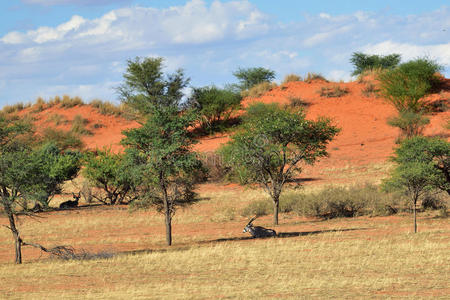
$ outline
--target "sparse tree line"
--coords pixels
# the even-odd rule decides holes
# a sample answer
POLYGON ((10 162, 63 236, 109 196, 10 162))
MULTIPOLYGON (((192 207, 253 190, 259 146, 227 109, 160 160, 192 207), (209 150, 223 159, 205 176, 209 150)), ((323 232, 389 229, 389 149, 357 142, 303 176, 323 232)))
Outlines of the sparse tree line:
MULTIPOLYGON (((328 119, 307 120, 303 109, 277 105, 257 103, 245 109, 241 107, 242 93, 261 83, 270 83, 276 75, 273 71, 262 68, 239 69, 235 74, 240 83, 221 88, 210 86, 194 89, 186 101, 183 91, 190 83, 181 69, 171 74, 163 74, 163 60, 159 58, 138 58, 129 60, 123 83, 117 90, 122 102, 139 116, 140 127, 124 131, 121 143, 125 149, 122 153, 113 153, 109 148, 87 153, 82 153, 36 135, 31 124, 0 113, 0 202, 9 222, 8 228, 14 237, 17 263, 22 263, 21 246, 34 244, 24 242, 17 227, 17 218, 22 215, 30 215, 39 210, 49 210, 52 197, 61 193, 64 182, 71 180, 81 173, 99 193, 91 194, 97 201, 106 205, 129 204, 132 209, 154 208, 165 215, 166 243, 172 245, 172 219, 177 207, 190 205, 199 200, 194 190, 196 182, 208 177, 208 170, 193 149, 199 135, 233 127, 235 132, 230 141, 217 152, 221 159, 224 172, 228 178, 253 186, 260 186, 271 198, 273 210, 273 223, 277 226, 280 207, 280 198, 286 186, 292 184, 301 173, 302 167, 328 155, 327 146, 341 131, 328 119), (39 204, 31 208, 30 202, 39 204)), ((450 194, 450 147, 447 140, 417 136, 421 131, 416 129, 401 142, 394 159, 397 167, 385 184, 385 188, 402 188, 410 197, 414 204, 426 193, 442 190, 450 194)), ((380 72, 380 87, 386 99, 398 109, 401 117, 403 112, 423 113, 424 108, 423 97, 433 89, 438 82, 434 73, 441 68, 431 60, 423 59, 398 65, 400 59, 396 55, 377 58, 355 53, 352 61, 356 68, 355 74, 359 74, 370 68, 387 68, 380 72), (425 86, 423 80, 430 80, 425 86)))

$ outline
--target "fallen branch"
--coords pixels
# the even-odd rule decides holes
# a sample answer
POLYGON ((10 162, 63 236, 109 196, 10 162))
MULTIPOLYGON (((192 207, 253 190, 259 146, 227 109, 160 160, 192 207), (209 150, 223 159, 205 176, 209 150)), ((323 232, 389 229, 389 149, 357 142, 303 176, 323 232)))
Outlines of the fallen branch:
POLYGON ((33 243, 29 243, 22 241, 22 245, 25 246, 31 246, 40 249, 40 250, 50 254, 50 255, 59 257, 65 259, 73 259, 77 258, 77 256, 73 247, 69 246, 58 246, 51 248, 47 248, 39 244, 33 243))

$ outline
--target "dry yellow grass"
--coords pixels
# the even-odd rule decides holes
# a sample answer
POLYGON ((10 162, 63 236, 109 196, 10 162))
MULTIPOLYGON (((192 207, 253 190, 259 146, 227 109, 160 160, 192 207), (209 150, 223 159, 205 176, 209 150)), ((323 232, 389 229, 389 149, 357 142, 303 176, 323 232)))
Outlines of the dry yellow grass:
POLYGON ((450 265, 448 232, 434 231, 416 234, 402 234, 372 238, 339 232, 326 233, 283 239, 252 240, 246 243, 229 242, 175 251, 121 255, 110 259, 86 261, 46 261, 18 266, 0 265, 1 294, 3 298, 63 299, 125 299, 187 299, 244 298, 274 298, 278 297, 295 299, 312 297, 325 298, 422 297, 445 298, 450 291, 448 280, 450 265))
MULTIPOLYGON (((402 215, 394 217, 339 219, 325 221, 309 220, 286 214, 281 216, 281 225, 274 229, 285 237, 254 240, 241 232, 246 220, 237 213, 230 219, 225 211, 234 207, 237 211, 250 202, 267 196, 260 190, 243 190, 236 188, 218 190, 214 187, 205 187, 201 194, 204 200, 187 210, 178 210, 174 222, 174 247, 164 247, 164 234, 163 217, 153 212, 130 213, 124 208, 99 208, 57 212, 43 214, 45 219, 22 218, 20 223, 23 239, 51 246, 65 244, 91 252, 106 251, 117 253, 113 258, 81 261, 64 261, 48 258, 44 254, 40 260, 35 250, 25 249, 25 264, 18 266, 12 264, 12 240, 7 229, 0 230, 0 282, 0 299, 144 299, 289 298, 382 298, 389 297, 446 298, 450 292, 448 280, 450 273, 450 225, 447 219, 434 218, 430 215, 421 215, 419 219, 419 234, 412 234, 411 215, 402 215)), ((257 220, 255 224, 270 227, 271 215, 257 220)))

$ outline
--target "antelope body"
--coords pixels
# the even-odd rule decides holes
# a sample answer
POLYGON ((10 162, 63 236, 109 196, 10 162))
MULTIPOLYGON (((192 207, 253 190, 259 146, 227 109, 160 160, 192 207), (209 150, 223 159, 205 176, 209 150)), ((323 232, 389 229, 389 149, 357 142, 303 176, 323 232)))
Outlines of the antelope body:
POLYGON ((252 222, 257 218, 255 217, 253 217, 244 228, 243 233, 248 232, 252 235, 253 238, 271 237, 275 237, 277 235, 275 230, 271 229, 269 229, 259 226, 253 226, 252 222))
POLYGON ((62 209, 74 208, 78 206, 80 197, 81 197, 80 193, 77 194, 73 193, 72 193, 75 200, 71 201, 72 200, 66 201, 60 204, 59 208, 62 209))

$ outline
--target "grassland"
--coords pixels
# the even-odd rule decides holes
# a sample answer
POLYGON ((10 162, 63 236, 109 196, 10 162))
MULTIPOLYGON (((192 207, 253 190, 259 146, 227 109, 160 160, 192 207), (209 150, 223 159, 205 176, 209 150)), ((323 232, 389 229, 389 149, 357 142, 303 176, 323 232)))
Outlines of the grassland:
MULTIPOLYGON (((233 186, 219 190, 216 186, 206 185, 201 188, 202 201, 190 209, 177 212, 174 224, 174 247, 164 247, 164 229, 162 216, 152 212, 131 213, 124 207, 107 208, 99 207, 42 214, 43 219, 22 218, 20 226, 25 240, 40 242, 49 246, 63 244, 92 253, 109 253, 115 256, 105 259, 64 261, 50 258, 34 249, 24 250, 25 264, 18 266, 12 264, 12 240, 7 229, 0 230, 0 299, 35 299, 163 299, 270 298, 382 298, 389 297, 446 298, 450 293, 449 277, 450 273, 450 221, 424 212, 419 218, 419 234, 413 234, 410 214, 389 217, 338 219, 325 221, 301 218, 290 214, 282 214, 281 225, 276 228, 281 237, 266 239, 251 239, 241 232, 246 220, 238 214, 239 209, 254 200, 264 196, 260 191, 246 190, 233 186)), ((270 227, 270 215, 257 220, 255 224, 270 227)))

